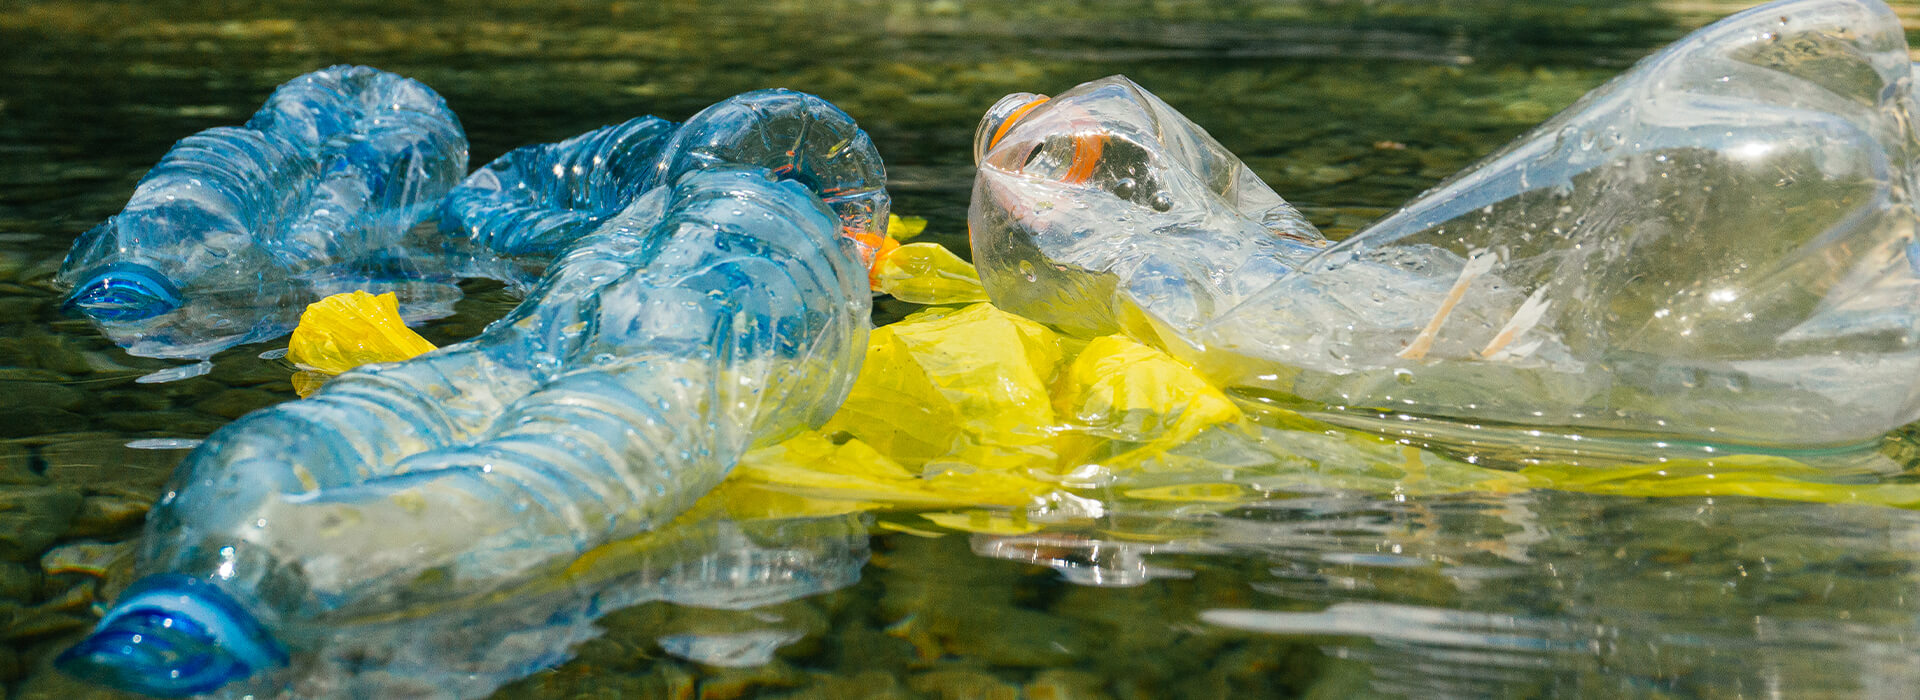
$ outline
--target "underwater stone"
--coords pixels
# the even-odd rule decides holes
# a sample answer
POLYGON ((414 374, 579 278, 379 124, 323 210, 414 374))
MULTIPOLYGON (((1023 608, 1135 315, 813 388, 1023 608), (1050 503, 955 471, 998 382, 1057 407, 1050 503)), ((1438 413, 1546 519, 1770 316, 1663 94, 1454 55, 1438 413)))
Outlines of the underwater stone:
POLYGON ((88 495, 82 502, 71 525, 63 535, 70 537, 85 537, 118 536, 130 534, 137 530, 152 504, 152 497, 129 497, 118 495, 88 495))
POLYGON ((87 402, 88 394, 81 390, 59 384, 39 382, 9 382, 4 392, 0 392, 0 411, 12 412, 24 409, 45 408, 64 410, 72 410, 87 402))
POLYGON ((1029 700, 1104 700, 1114 697, 1104 690, 1105 683, 1098 675, 1081 671, 1059 668, 1042 670, 1023 689, 1023 697, 1029 700))
MULTIPOLYGON (((195 410, 229 419, 236 419, 252 411, 284 401, 287 396, 256 389, 226 389, 194 404, 195 410)), ((285 373, 281 372, 283 381, 285 373)))
MULTIPOLYGON (((89 495, 110 494, 138 500, 155 498, 178 462, 178 453, 164 450, 135 450, 126 448, 126 435, 114 433, 74 433, 54 436, 41 436, 54 441, 39 448, 38 453, 45 461, 45 475, 51 483, 78 490, 89 495)), ((200 420, 207 420, 202 414, 190 414, 200 420)))
POLYGON ((0 437, 21 437, 36 436, 68 430, 81 429, 88 425, 88 419, 80 414, 65 410, 38 406, 21 406, 9 410, 5 421, 0 423, 0 437))
POLYGON ((41 581, 41 575, 30 564, 8 561, 0 561, 0 600, 23 601, 31 599, 38 591, 41 581))
POLYGON ((46 465, 43 459, 37 457, 33 451, 19 444, 8 442, 0 442, 0 486, 27 485, 42 485, 48 482, 45 476, 46 465))
POLYGON ((867 698, 877 700, 906 700, 911 697, 897 677, 883 671, 870 669, 840 674, 815 674, 814 684, 791 695, 791 700, 839 700, 843 698, 867 698))
POLYGON ((35 487, 8 487, 0 490, 0 560, 18 562, 36 561, 51 543, 68 529, 81 504, 81 493, 76 489, 60 486, 39 486, 35 487))
POLYGON ((943 700, 1018 700, 1021 696, 1019 687, 983 671, 963 669, 943 669, 916 674, 908 679, 907 684, 914 691, 926 696, 943 700))
POLYGON ((131 411, 101 413, 99 418, 103 427, 131 433, 160 432, 168 434, 185 434, 202 435, 210 433, 226 424, 225 420, 200 412, 187 410, 131 411))

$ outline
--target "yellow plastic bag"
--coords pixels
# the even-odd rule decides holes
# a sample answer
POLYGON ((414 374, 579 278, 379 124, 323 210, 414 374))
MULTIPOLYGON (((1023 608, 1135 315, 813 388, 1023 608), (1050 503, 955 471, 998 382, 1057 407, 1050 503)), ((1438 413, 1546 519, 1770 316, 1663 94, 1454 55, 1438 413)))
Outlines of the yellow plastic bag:
POLYGON ((910 243, 895 247, 881 255, 873 269, 871 278, 873 289, 911 303, 930 305, 970 303, 987 301, 988 297, 975 268, 944 247, 933 243, 910 243))
POLYGON ((328 296, 308 306, 290 338, 287 359, 303 371, 292 379, 296 392, 303 397, 311 394, 330 376, 339 374, 362 364, 405 360, 435 349, 434 345, 407 327, 398 310, 397 298, 392 292, 375 296, 363 290, 328 296))
POLYGON ((1061 452, 1064 467, 1084 462, 1117 443, 1137 445, 1123 450, 1125 464, 1134 464, 1146 457, 1190 441, 1209 427, 1241 421, 1242 411, 1190 366, 1160 351, 1119 335, 1098 338, 1089 343, 1066 369, 1053 395, 1057 412, 1071 420, 1071 429, 1062 436, 1061 452))
POLYGON ((978 469, 1048 468, 1057 457, 1049 444, 1054 417, 1049 398, 1050 377, 1063 353, 1059 336, 1039 324, 1006 313, 985 303, 957 310, 924 312, 872 332, 864 368, 842 409, 822 430, 848 433, 910 469, 923 469, 933 462, 952 463, 978 469))
POLYGON ((908 241, 924 232, 928 224, 925 218, 912 216, 904 217, 895 214, 889 214, 888 237, 903 243, 908 241))

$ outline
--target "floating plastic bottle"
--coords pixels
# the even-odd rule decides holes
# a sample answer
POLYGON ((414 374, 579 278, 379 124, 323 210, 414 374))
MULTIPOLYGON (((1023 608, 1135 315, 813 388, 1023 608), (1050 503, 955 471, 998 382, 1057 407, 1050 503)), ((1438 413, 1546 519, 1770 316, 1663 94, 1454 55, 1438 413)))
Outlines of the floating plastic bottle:
POLYGON ((438 95, 418 82, 370 68, 339 66, 301 76, 280 87, 244 127, 217 127, 183 139, 141 180, 125 210, 78 238, 55 281, 72 289, 65 306, 90 318, 113 342, 140 356, 204 359, 225 348, 282 335, 293 327, 300 308, 328 294, 355 289, 399 291, 412 318, 447 312, 459 291, 414 251, 445 246, 408 240, 412 226, 426 217, 465 171, 468 145, 459 123, 438 95))
POLYGON ((518 148, 475 172, 451 191, 443 207, 442 226, 452 234, 499 254, 541 264, 646 191, 673 182, 689 171, 726 164, 758 166, 808 186, 839 214, 848 234, 864 245, 863 257, 870 261, 884 238, 890 200, 886 192, 884 165, 870 139, 843 110, 816 96, 782 88, 744 93, 712 105, 680 125, 649 116, 602 128, 560 142, 518 148))
MULTIPOLYGON (((1295 408, 1336 423, 1496 451, 1582 453, 1597 444, 1711 452, 1719 444, 1771 451, 1856 447, 1920 416, 1920 245, 1915 244, 1916 93, 1899 18, 1877 0, 1786 0, 1729 17, 1652 56, 1527 135, 1308 262, 1289 244, 1305 234, 1273 235, 1196 216, 1163 225, 1146 207, 1113 192, 1107 153, 1092 151, 1118 107, 1019 111, 1024 96, 1009 97, 982 121, 980 170, 971 222, 982 278, 997 304, 1071 330, 1074 318, 1114 307, 1129 331, 1183 355, 1251 402, 1295 408)), ((1130 84, 1111 79, 1076 88, 1055 102, 1091 103, 1091 95, 1138 93, 1130 84)), ((1174 200, 1170 212, 1220 210, 1217 187, 1174 200)), ((1175 139, 1154 162, 1180 162, 1196 149, 1175 139)))
POLYGON ((825 422, 841 402, 857 370, 869 322, 866 271, 832 211, 800 183, 775 181, 765 170, 716 166, 654 190, 571 247, 521 306, 477 337, 406 362, 363 367, 331 381, 311 398, 256 411, 217 432, 188 457, 150 516, 139 566, 146 578, 88 639, 61 657, 71 672, 153 695, 197 694, 273 666, 333 621, 387 613, 494 591, 559 570, 593 548, 663 525, 720 482, 744 451, 825 422))
POLYGON ((1262 289, 1326 244, 1318 232, 1293 208, 1200 127, 1125 77, 1115 76, 1081 85, 1054 98, 1025 93, 1006 96, 987 113, 976 134, 977 173, 969 219, 974 263, 996 306, 1082 336, 1114 333, 1138 310, 1184 331, 1196 327, 1262 289))
POLYGON ((515 149, 472 173, 451 191, 442 206, 442 228, 501 254, 548 259, 614 215, 651 188, 661 147, 677 126, 671 122, 648 116, 594 130, 557 143, 527 146, 515 149))
POLYGON ((1657 448, 1691 445, 1803 450, 1866 444, 1920 415, 1920 245, 1916 245, 1916 97, 1905 33, 1897 16, 1878 0, 1785 0, 1738 14, 1696 32, 1584 97, 1566 111, 1352 237, 1192 336, 1210 353, 1203 366, 1246 391, 1331 407, 1317 413, 1338 422, 1456 442, 1520 445, 1565 433, 1556 449, 1581 449, 1580 440, 1633 441, 1657 448))

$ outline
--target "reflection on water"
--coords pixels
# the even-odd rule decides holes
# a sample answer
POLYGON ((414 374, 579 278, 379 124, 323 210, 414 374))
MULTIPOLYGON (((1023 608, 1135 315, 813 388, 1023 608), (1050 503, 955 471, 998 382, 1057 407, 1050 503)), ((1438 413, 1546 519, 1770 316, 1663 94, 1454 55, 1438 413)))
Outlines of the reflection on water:
MULTIPOLYGON (((446 96, 473 137, 475 162, 648 112, 675 119, 737 91, 780 85, 822 94, 857 116, 887 157, 898 211, 930 219, 929 239, 963 251, 972 129, 981 111, 1006 92, 1052 92, 1103 75, 1125 72, 1202 124, 1334 237, 1346 234, 1559 109, 1636 57, 1741 3, 1463 1, 1099 3, 846 0, 832 3, 473 2, 460 5, 359 0, 320 3, 18 1, 0 19, 0 311, 0 636, 0 676, 11 698, 111 697, 47 670, 48 657, 76 637, 124 582, 129 540, 184 448, 244 412, 292 397, 276 343, 234 349, 202 375, 155 385, 137 379, 178 365, 124 355, 80 321, 59 317, 48 280, 74 236, 120 208, 138 177, 179 137, 249 115, 276 83, 333 62, 365 62, 424 80, 446 96)), ((1737 497, 1653 497, 1590 477, 1571 492, 1448 493, 1357 463, 1306 471, 1243 465, 1267 496, 1249 503, 1114 501, 1014 523, 983 519, 963 533, 908 512, 777 520, 735 519, 720 500, 665 532, 602 549, 572 569, 505 595, 389 620, 346 620, 286 679, 303 693, 481 693, 502 684, 501 697, 1161 697, 1658 695, 1684 697, 1920 694, 1919 514, 1887 506, 1827 505, 1737 497)), ((1901 435, 1880 451, 1885 470, 1829 475, 1819 498, 1910 505, 1916 449, 1901 435)), ((436 344, 469 336, 516 302, 497 284, 471 283, 456 315, 424 329, 436 344)), ((882 301, 876 317, 895 320, 911 307, 882 301)))
MULTIPOLYGON (((1197 620, 1218 634, 1244 633, 1309 638, 1330 656, 1364 665, 1372 690, 1421 696, 1553 693, 1582 696, 1656 692, 1725 697, 1855 693, 1876 697, 1908 695, 1920 686, 1920 646, 1916 646, 1916 572, 1920 572, 1920 515, 1885 508, 1786 504, 1739 498, 1647 500, 1538 492, 1499 497, 1465 496, 1391 500, 1344 496, 1279 500, 1225 512, 1151 517, 1071 543, 1080 558, 1054 555, 1045 561, 1075 580, 1102 580, 1101 570, 1154 571, 1224 557, 1258 562, 1264 570, 1248 576, 1246 599, 1201 601, 1197 620)), ((975 536, 974 551, 1006 553, 1033 538, 975 536)))

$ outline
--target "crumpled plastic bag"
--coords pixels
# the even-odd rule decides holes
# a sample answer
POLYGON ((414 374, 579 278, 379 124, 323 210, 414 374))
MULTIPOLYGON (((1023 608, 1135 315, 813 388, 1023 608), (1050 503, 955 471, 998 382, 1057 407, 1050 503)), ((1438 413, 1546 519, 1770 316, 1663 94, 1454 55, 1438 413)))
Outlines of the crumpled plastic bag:
POLYGON ((396 294, 390 292, 378 295, 357 290, 327 297, 308 306, 290 338, 286 358, 302 371, 291 379, 297 394, 302 397, 310 395, 328 378, 363 364, 404 360, 435 349, 434 345, 407 327, 399 312, 396 294))

